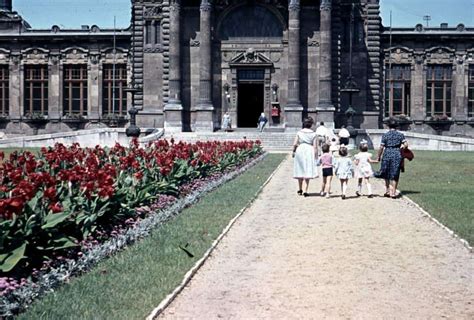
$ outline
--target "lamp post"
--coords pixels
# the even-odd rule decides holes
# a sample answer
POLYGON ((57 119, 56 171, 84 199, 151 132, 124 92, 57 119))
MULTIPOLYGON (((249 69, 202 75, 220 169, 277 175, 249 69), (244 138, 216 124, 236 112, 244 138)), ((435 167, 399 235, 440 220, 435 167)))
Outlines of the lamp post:
POLYGON ((134 76, 135 68, 135 6, 136 5, 132 4, 132 44, 131 53, 132 57, 131 58, 132 68, 131 82, 124 91, 131 94, 131 102, 132 104, 128 111, 130 115, 130 126, 126 129, 126 133, 127 137, 139 137, 141 132, 140 128, 136 124, 136 116, 139 110, 135 106, 135 94, 141 91, 141 87, 135 83, 135 74, 134 76))
POLYGON ((357 111, 352 107, 352 102, 353 94, 357 94, 360 90, 357 85, 352 74, 352 50, 353 34, 354 14, 354 10, 355 6, 354 2, 351 6, 350 25, 350 29, 349 58, 349 74, 345 82, 341 92, 348 94, 349 98, 349 105, 345 113, 347 120, 347 128, 351 135, 351 136, 355 136, 356 134, 355 130, 353 126, 353 118, 357 111))

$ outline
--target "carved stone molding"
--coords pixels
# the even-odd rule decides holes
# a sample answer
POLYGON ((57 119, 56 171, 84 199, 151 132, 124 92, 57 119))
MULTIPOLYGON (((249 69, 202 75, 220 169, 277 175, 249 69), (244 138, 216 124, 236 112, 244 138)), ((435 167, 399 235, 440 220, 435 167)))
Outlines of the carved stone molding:
POLYGON ((423 32, 424 30, 424 28, 422 24, 417 24, 415 27, 415 31, 419 32, 423 32))
POLYGON ((60 60, 60 54, 56 53, 50 55, 50 60, 49 58, 51 65, 58 65, 60 60))
POLYGON ((321 0, 320 9, 320 11, 330 11, 332 9, 332 5, 331 0, 321 0))
POLYGON ((192 47, 199 47, 200 45, 200 41, 196 39, 190 39, 189 45, 192 47))
POLYGON ((461 23, 457 25, 456 29, 458 32, 462 32, 466 30, 465 25, 461 23))
POLYGON ((212 5, 210 1, 208 0, 201 0, 200 9, 200 11, 211 11, 212 9, 212 5))
POLYGON ((406 47, 393 47, 395 48, 390 48, 385 50, 385 63, 390 63, 405 64, 409 64, 413 63, 414 59, 414 55, 412 50, 406 47))
POLYGON ((175 11, 180 11, 181 7, 180 0, 171 0, 170 3, 170 11, 172 11, 177 12, 175 11))
POLYGON ((48 63, 49 57, 49 50, 41 48, 28 48, 24 50, 21 51, 22 55, 21 59, 23 63, 32 64, 44 64, 48 63))
POLYGON ((298 0, 290 0, 288 8, 291 11, 300 11, 300 1, 298 0))
POLYGON ((7 49, 0 48, 0 63, 4 64, 8 64, 8 63, 10 59, 10 50, 5 50, 7 49))
POLYGON ((162 6, 154 6, 152 7, 145 7, 144 12, 144 19, 150 19, 161 20, 163 17, 163 10, 162 6))
POLYGON ((100 55, 101 60, 105 63, 111 63, 114 61, 117 63, 127 63, 128 59, 128 50, 120 47, 117 47, 115 51, 115 58, 114 55, 114 51, 113 47, 109 47, 102 49, 100 55))
POLYGON ((422 53, 418 53, 414 55, 415 57, 415 63, 421 65, 419 64, 423 64, 425 57, 426 56, 422 53))
POLYGON ((79 47, 70 47, 63 50, 61 50, 61 62, 64 64, 72 64, 77 63, 79 64, 83 63, 87 63, 88 59, 88 55, 89 51, 87 49, 79 47))
POLYGON ((143 52, 148 53, 160 53, 164 52, 164 49, 162 45, 156 45, 158 46, 149 47, 145 47, 143 50, 143 52))
POLYGON ((434 47, 425 51, 426 57, 426 63, 433 64, 452 64, 455 58, 455 50, 450 48, 444 47, 434 47))

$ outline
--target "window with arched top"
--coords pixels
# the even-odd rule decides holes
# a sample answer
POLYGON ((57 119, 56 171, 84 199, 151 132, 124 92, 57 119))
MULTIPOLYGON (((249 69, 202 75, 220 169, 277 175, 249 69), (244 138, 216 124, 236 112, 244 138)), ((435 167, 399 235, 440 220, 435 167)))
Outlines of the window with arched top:
POLYGON ((219 36, 221 40, 233 40, 253 38, 273 38, 277 39, 283 37, 283 25, 279 18, 272 11, 265 7, 255 4, 246 4, 236 8, 227 14, 223 19, 220 24, 219 36))

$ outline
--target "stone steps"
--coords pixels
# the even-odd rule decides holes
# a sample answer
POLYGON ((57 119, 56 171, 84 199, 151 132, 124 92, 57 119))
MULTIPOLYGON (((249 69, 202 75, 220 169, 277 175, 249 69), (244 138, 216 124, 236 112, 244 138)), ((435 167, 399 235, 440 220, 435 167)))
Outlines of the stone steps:
POLYGON ((260 140, 264 149, 270 151, 279 150, 290 151, 295 137, 295 132, 263 132, 263 133, 251 131, 238 131, 236 132, 227 132, 205 133, 198 133, 194 132, 190 133, 181 133, 165 134, 164 138, 168 139, 173 138, 177 141, 184 141, 192 143, 199 141, 210 141, 214 140, 221 141, 238 141, 246 139, 249 140, 260 140))

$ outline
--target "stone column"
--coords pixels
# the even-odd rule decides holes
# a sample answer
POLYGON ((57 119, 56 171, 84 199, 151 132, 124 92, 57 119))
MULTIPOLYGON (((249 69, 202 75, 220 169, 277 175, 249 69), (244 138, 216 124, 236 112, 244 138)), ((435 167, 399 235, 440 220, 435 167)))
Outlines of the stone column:
POLYGON ((9 113, 10 119, 15 121, 19 121, 23 113, 22 107, 24 102, 21 102, 22 93, 21 92, 23 83, 23 79, 21 75, 22 69, 20 63, 20 54, 12 56, 10 63, 9 70, 10 75, 9 92, 9 113))
POLYGON ((101 113, 101 108, 102 102, 100 98, 99 91, 99 87, 102 84, 99 60, 100 59, 99 54, 95 54, 90 57, 88 64, 88 76, 89 106, 87 112, 87 116, 91 123, 97 124, 99 121, 101 113))
POLYGON ((331 33, 331 13, 332 9, 331 4, 331 0, 321 0, 320 11, 320 68, 319 103, 317 108, 318 116, 318 121, 324 121, 327 127, 334 127, 334 113, 335 109, 332 103, 332 79, 331 56, 332 52, 331 45, 332 38, 331 33))
POLYGON ((59 63, 60 57, 59 53, 51 55, 48 69, 49 73, 48 98, 48 118, 53 122, 57 122, 61 116, 61 112, 60 91, 61 85, 60 72, 60 68, 59 63))
POLYGON ((213 110, 214 110, 212 102, 212 61, 211 57, 212 53, 211 28, 212 6, 209 0, 201 0, 200 11, 200 66, 199 102, 195 110, 196 110, 196 114, 195 131, 213 131, 213 110))
POLYGON ((164 122, 164 127, 167 132, 182 132, 182 113, 183 109, 181 101, 181 27, 180 15, 181 11, 180 0, 170 0, 170 34, 169 57, 169 97, 168 102, 164 107, 164 113, 165 117, 164 122))
POLYGON ((288 9, 289 11, 288 49, 288 94, 287 105, 285 108, 285 122, 287 127, 297 128, 301 128, 303 107, 300 101, 300 0, 290 0, 288 9))
POLYGON ((414 120, 416 125, 417 123, 421 125, 423 120, 425 117, 425 96, 424 98, 425 92, 424 84, 425 82, 425 67, 422 54, 416 54, 415 57, 415 62, 412 68, 411 83, 411 104, 410 117, 414 120))

